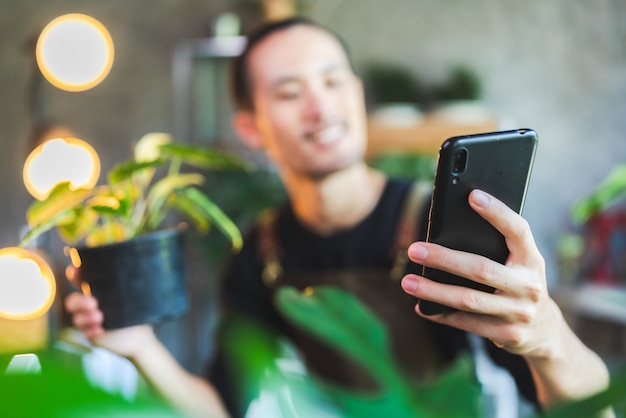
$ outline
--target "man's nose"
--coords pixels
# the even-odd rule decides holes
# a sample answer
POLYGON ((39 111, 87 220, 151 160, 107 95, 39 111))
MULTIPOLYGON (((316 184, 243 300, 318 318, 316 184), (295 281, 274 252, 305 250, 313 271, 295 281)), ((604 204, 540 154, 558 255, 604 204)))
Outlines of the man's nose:
POLYGON ((323 120, 326 116, 332 112, 333 102, 331 95, 322 89, 311 89, 307 94, 304 109, 304 116, 309 121, 316 121, 323 120))

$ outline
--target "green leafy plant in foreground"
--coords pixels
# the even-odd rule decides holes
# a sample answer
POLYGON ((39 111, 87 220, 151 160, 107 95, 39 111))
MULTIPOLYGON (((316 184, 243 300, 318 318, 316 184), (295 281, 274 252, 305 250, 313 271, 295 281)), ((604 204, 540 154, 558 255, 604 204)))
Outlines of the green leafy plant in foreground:
MULTIPOLYGON (((440 377, 436 382, 427 385, 412 380, 402 373, 391 354, 384 324, 365 307, 356 297, 341 289, 330 287, 321 287, 302 292, 290 287, 279 289, 277 296, 277 306, 284 315, 296 324, 357 361, 377 379, 382 389, 378 394, 366 394, 328 385, 323 385, 340 408, 343 417, 385 416, 423 418, 459 418, 480 417, 480 389, 474 375, 473 364, 469 358, 463 357, 440 377)), ((557 407, 541 416, 545 418, 588 418, 610 406, 623 406, 626 399, 626 368, 614 374, 610 388, 596 395, 557 407)))
POLYGON ((427 385, 409 378, 397 364, 391 350, 387 332, 384 324, 364 305, 355 297, 346 291, 332 287, 319 287, 310 292, 300 292, 293 288, 286 287, 279 290, 276 299, 279 310, 293 322, 358 362, 377 380, 381 389, 379 393, 364 393, 325 383, 321 385, 338 406, 343 417, 385 416, 396 417, 437 417, 474 418, 481 415, 480 388, 473 371, 472 362, 469 357, 463 357, 436 381, 427 385))
POLYGON ((205 175, 200 172, 183 171, 184 166, 205 170, 244 170, 249 167, 239 159, 220 151, 174 142, 168 133, 150 133, 141 138, 135 146, 133 158, 118 164, 108 173, 107 183, 91 189, 73 189, 68 181, 55 186, 44 200, 34 202, 27 210, 26 218, 30 229, 19 244, 23 246, 43 233, 56 228, 62 240, 71 245, 81 242, 90 247, 128 240, 163 227, 169 214, 173 212, 179 212, 201 232, 205 232, 214 224, 230 241, 233 247, 239 248, 243 242, 239 230, 230 218, 198 187, 205 182, 205 175), (159 177, 159 169, 167 170, 159 177))

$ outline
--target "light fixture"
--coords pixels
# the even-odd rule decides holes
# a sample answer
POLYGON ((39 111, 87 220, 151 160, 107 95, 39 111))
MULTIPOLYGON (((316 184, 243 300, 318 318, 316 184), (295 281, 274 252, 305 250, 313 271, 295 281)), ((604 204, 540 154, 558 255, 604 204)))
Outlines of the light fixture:
POLYGON ((74 92, 87 90, 99 84, 108 74, 112 66, 114 57, 114 48, 112 38, 104 25, 92 17, 82 14, 73 13, 60 16, 49 23, 43 30, 38 39, 36 47, 36 60, 41 72, 50 83, 61 89, 74 92))
POLYGON ((43 316, 51 306, 54 300, 56 289, 56 284, 52 270, 45 260, 34 252, 17 247, 0 248, 0 318, 16 320, 29 320, 43 316))
POLYGON ((79 138, 55 138, 38 145, 28 156, 24 165, 23 174, 23 180, 26 188, 31 195, 39 200, 45 199, 54 186, 64 181, 69 181, 72 188, 93 188, 97 182, 100 174, 100 161, 96 152, 89 144, 79 138))

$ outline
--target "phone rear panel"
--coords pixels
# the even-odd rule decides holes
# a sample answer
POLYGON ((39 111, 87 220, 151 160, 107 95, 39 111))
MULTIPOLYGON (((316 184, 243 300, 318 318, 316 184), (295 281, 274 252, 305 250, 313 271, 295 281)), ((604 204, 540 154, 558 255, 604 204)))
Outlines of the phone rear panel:
MULTIPOLYGON (((439 244, 449 248, 479 254, 504 264, 509 253, 502 235, 471 208, 468 202, 469 193, 474 189, 480 189, 498 198, 515 211, 521 213, 523 207, 538 139, 536 133, 527 129, 463 136, 451 138, 444 142, 440 150, 430 212, 427 241, 439 244)), ((433 268, 424 268, 424 276, 443 283, 462 285, 488 291, 494 291, 489 287, 433 268)), ((441 305, 420 302, 422 311, 426 313, 436 313, 442 311, 441 305)))

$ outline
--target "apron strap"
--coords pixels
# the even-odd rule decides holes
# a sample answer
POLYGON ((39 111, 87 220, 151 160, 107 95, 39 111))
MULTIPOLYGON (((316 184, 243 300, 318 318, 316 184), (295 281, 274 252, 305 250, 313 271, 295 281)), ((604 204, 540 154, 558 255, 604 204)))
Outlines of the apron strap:
MULTIPOLYGON (((402 215, 397 227, 394 245, 392 250, 395 254, 393 266, 390 271, 390 279, 399 280, 403 277, 408 260, 407 247, 417 238, 419 231, 420 216, 432 192, 432 183, 424 181, 416 181, 407 195, 402 211, 402 215)), ((259 236, 258 240, 259 252, 263 263, 262 278, 267 287, 273 287, 284 271, 280 260, 281 250, 275 225, 278 212, 274 209, 267 209, 260 217, 258 223, 259 236)))
POLYGON ((432 193, 432 183, 425 181, 416 181, 409 192, 404 204, 402 215, 396 230, 396 238, 394 248, 391 250, 395 252, 394 263, 390 271, 390 278, 393 280, 399 280, 404 276, 406 267, 409 260, 407 252, 408 247, 417 239, 420 231, 421 214, 423 211, 426 203, 430 201, 430 197, 432 193))

